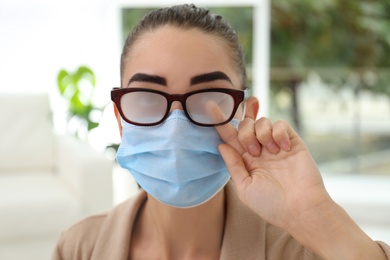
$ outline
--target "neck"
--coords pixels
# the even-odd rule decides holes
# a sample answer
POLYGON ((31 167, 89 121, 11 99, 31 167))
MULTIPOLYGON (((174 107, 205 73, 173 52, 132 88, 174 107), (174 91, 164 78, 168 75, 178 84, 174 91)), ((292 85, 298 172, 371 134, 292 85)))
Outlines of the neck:
POLYGON ((160 250, 162 255, 170 259, 199 258, 199 256, 214 256, 219 255, 222 243, 223 236, 225 213, 224 192, 223 190, 207 202, 196 207, 183 209, 171 207, 161 203, 149 196, 140 215, 134 235, 139 239, 151 242, 160 250))

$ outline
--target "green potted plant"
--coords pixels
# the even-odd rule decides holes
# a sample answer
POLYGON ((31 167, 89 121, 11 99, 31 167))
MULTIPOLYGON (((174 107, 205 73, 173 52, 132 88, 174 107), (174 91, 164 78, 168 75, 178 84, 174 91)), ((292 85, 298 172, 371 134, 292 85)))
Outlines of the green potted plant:
POLYGON ((86 137, 87 133, 99 125, 99 120, 102 114, 103 108, 97 106, 93 104, 93 98, 96 86, 96 78, 94 72, 89 68, 85 66, 81 66, 74 72, 70 72, 64 69, 60 70, 57 76, 57 86, 60 94, 67 104, 68 108, 68 131, 82 139, 86 137))

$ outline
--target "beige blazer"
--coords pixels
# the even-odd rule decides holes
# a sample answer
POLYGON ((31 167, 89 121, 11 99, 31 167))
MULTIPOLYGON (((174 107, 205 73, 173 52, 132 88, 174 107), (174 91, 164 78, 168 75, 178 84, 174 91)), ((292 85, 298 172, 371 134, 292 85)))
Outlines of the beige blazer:
MULTIPOLYGON (((141 190, 137 196, 115 207, 114 209, 107 213, 90 217, 78 223, 70 228, 62 234, 52 256, 52 260, 128 260, 129 248, 131 240, 131 231, 138 211, 146 199, 146 193, 141 190)), ((321 259, 301 245, 287 233, 280 229, 267 223, 242 204, 236 195, 233 184, 230 181, 225 188, 227 199, 227 217, 220 259, 230 259, 234 260, 241 259, 247 260, 256 259, 269 259, 273 260, 296 259, 321 259)), ((387 255, 390 260, 390 247, 381 242, 378 242, 387 255)))

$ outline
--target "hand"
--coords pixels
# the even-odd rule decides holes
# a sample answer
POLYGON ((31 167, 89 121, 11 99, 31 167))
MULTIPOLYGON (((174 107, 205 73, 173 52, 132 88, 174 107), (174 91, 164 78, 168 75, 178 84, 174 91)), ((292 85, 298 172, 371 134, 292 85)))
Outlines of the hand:
POLYGON ((329 196, 324 187, 321 175, 306 146, 302 140, 287 122, 281 121, 273 123, 267 118, 262 118, 256 121, 252 118, 247 117, 239 124, 238 132, 232 125, 228 124, 216 127, 218 132, 225 143, 219 147, 221 153, 233 180, 239 197, 246 205, 268 222, 288 230, 290 223, 303 216, 306 212, 314 210, 322 204, 331 201, 329 196))
MULTIPOLYGON (((271 122, 267 117, 255 121, 256 113, 246 112, 246 118, 239 124, 238 131, 230 124, 215 127, 225 143, 218 147, 234 182, 238 196, 246 205, 268 222, 280 227, 288 232, 303 245, 311 249, 324 259, 386 259, 383 251, 371 238, 367 236, 342 208, 333 201, 325 189, 320 173, 305 144, 289 124, 283 121, 271 122)), ((251 104, 257 104, 256 100, 251 104)))

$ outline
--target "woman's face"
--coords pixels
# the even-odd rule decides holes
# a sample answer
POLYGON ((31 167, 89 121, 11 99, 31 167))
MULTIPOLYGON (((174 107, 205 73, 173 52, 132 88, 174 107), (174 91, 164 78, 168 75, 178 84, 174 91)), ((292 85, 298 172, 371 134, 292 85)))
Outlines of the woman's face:
MULTIPOLYGON (((240 82, 233 61, 229 55, 227 47, 223 41, 215 36, 194 29, 188 30, 170 26, 165 26, 153 31, 144 33, 135 43, 130 51, 126 60, 124 72, 122 78, 122 87, 127 88, 140 87, 153 89, 162 91, 172 94, 183 94, 190 91, 211 88, 240 88, 240 82)), ((181 106, 178 101, 173 103, 171 109, 176 109, 181 106)))
MULTIPOLYGON (((241 89, 240 75, 225 43, 220 38, 200 31, 195 29, 187 30, 171 26, 165 26, 156 30, 144 33, 140 36, 132 46, 126 58, 122 78, 122 88, 144 88, 156 90, 172 94, 184 94, 193 91, 214 88, 241 89)), ((121 118, 115 105, 114 109, 118 124, 120 133, 122 133, 122 127, 121 118)), ((243 106, 239 106, 234 118, 241 119, 243 116, 243 106)), ((180 102, 174 101, 169 110, 183 109, 180 102)), ((214 106, 209 106, 207 109, 215 116, 214 106)), ((246 101, 247 107, 245 115, 248 113, 248 101, 246 101)))

